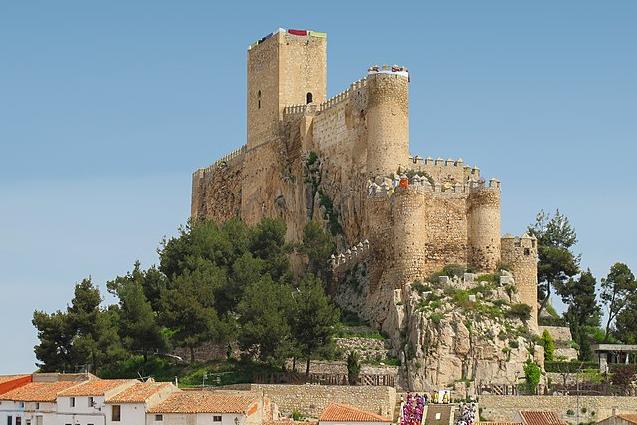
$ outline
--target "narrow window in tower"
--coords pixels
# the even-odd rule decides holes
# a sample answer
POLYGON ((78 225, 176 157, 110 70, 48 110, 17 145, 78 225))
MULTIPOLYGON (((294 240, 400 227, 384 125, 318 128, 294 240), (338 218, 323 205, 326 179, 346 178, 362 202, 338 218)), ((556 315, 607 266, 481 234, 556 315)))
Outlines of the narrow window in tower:
POLYGON ((306 104, 308 104, 312 103, 312 93, 310 92, 309 91, 306 95, 306 104))
POLYGON ((258 94, 258 109, 262 108, 261 107, 261 92, 259 89, 258 94))

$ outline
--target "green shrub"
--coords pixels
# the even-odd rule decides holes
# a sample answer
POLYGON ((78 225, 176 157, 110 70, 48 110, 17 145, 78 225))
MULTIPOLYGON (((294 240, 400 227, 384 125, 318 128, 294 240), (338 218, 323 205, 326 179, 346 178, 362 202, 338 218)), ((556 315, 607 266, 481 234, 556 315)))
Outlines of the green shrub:
POLYGON ((531 306, 523 303, 512 304, 509 310, 505 313, 506 317, 511 318, 517 318, 525 321, 530 319, 531 313, 531 306))
POLYGON ((360 359, 357 351, 353 350, 349 352, 347 359, 348 381, 350 385, 355 385, 357 381, 360 374, 361 368, 360 359))
POLYGON ((547 329, 544 329, 542 336, 542 344, 544 347, 544 358, 545 362, 553 362, 553 356, 555 347, 551 336, 547 329))
POLYGON ((435 323, 437 325, 441 322, 442 318, 443 317, 439 314, 433 313, 430 318, 434 324, 435 323))
POLYGON ((318 159, 318 158, 317 154, 313 151, 311 151, 307 159, 306 163, 308 167, 314 164, 318 159))
POLYGON ((464 267, 458 264, 450 264, 445 266, 442 270, 441 275, 445 276, 454 277, 462 277, 465 271, 464 267))
POLYGON ((513 339, 509 341, 509 346, 512 348, 519 348, 519 342, 517 340, 513 339))
POLYGON ((427 285, 423 284, 423 282, 421 281, 415 281, 412 285, 412 289, 419 293, 430 291, 432 289, 427 285))
POLYGON ((539 367, 529 359, 523 367, 524 370, 527 389, 527 391, 531 392, 535 390, 535 389, 539 383, 541 376, 541 371, 539 367))

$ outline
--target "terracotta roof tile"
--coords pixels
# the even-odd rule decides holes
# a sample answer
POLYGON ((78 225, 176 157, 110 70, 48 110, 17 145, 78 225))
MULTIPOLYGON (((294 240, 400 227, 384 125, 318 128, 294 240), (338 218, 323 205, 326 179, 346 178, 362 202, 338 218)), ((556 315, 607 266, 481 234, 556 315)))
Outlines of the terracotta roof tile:
POLYGON ((118 393, 106 400, 107 403, 144 403, 149 398, 155 394, 171 386, 171 383, 143 382, 139 382, 118 393))
POLYGON ((30 376, 29 374, 24 374, 26 375, 0 375, 0 384, 23 378, 30 376))
POLYGON ((103 396, 108 391, 124 385, 133 383, 139 381, 128 379, 121 379, 105 380, 99 379, 84 382, 59 394, 61 396, 103 396))
POLYGON ((479 421, 481 422, 477 422, 476 425, 522 425, 522 423, 520 422, 497 422, 483 421, 479 421))
POLYGON ((337 403, 330 403, 320 416, 319 421, 342 422, 392 422, 391 420, 376 414, 349 406, 337 403))
POLYGON ((219 395, 209 392, 192 392, 175 392, 171 394, 163 401, 148 409, 147 413, 244 413, 258 400, 258 396, 219 395))
POLYGON ((619 414, 618 417, 624 420, 632 423, 637 424, 637 414, 619 414))
POLYGON ((15 389, 4 394, 0 395, 0 399, 27 402, 55 402, 57 397, 60 392, 67 390, 72 387, 78 385, 78 382, 72 382, 64 381, 62 382, 35 382, 29 383, 22 387, 15 389))
POLYGON ((523 420, 526 425, 568 425, 556 412, 552 411, 530 411, 520 411, 519 413, 523 420))

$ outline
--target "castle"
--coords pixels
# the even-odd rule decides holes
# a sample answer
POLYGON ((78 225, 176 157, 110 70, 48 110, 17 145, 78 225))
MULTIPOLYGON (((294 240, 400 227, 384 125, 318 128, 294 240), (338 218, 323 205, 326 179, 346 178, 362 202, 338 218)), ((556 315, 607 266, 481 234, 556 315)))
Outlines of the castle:
POLYGON ((282 217, 288 225, 288 240, 301 240, 304 225, 311 219, 322 220, 337 238, 342 253, 334 256, 331 266, 336 270, 344 262, 355 262, 364 256, 369 262, 369 297, 385 288, 393 290, 428 276, 449 264, 458 264, 482 272, 493 272, 500 262, 508 264, 512 269, 522 302, 532 306, 532 322, 537 325, 537 248, 535 239, 525 234, 521 237, 500 236, 500 182, 493 178, 486 182, 478 169, 458 160, 413 156, 409 150, 409 71, 396 65, 368 68, 366 76, 332 98, 327 99, 327 34, 312 31, 280 29, 250 45, 247 55, 247 145, 193 174, 191 216, 221 222, 238 215, 248 224, 254 224, 264 217, 282 217))

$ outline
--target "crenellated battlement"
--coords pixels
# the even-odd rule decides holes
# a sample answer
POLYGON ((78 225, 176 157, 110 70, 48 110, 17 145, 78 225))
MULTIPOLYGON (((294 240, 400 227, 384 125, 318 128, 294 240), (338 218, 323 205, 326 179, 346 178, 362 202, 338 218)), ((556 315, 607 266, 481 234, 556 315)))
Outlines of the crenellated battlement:
POLYGON ((195 173, 209 173, 220 167, 229 166, 239 161, 245 154, 247 150, 247 145, 243 145, 238 149, 228 154, 206 167, 200 168, 195 173))
POLYGON ((476 181, 472 180, 465 184, 447 182, 447 183, 434 182, 433 186, 427 177, 416 174, 409 179, 404 175, 393 180, 392 183, 388 183, 386 178, 378 176, 372 182, 370 179, 367 189, 368 197, 390 197, 399 192, 405 190, 414 190, 421 193, 431 193, 444 195, 459 194, 466 194, 488 192, 500 192, 501 184, 499 180, 491 178, 488 185, 483 179, 476 181), (401 181, 409 181, 406 185, 401 186, 401 181), (374 182, 381 180, 381 185, 374 182))
POLYGON ((307 109, 308 105, 305 105, 302 104, 298 105, 293 105, 285 106, 284 111, 284 116, 286 116, 303 115, 307 109))
POLYGON ((349 88, 341 92, 324 102, 319 105, 318 110, 321 112, 326 111, 348 100, 355 91, 363 89, 367 86, 367 82, 366 78, 358 80, 351 84, 349 88))
POLYGON ((332 254, 329 263, 333 272, 341 272, 362 261, 369 257, 370 242, 366 239, 365 240, 338 254, 332 254))

